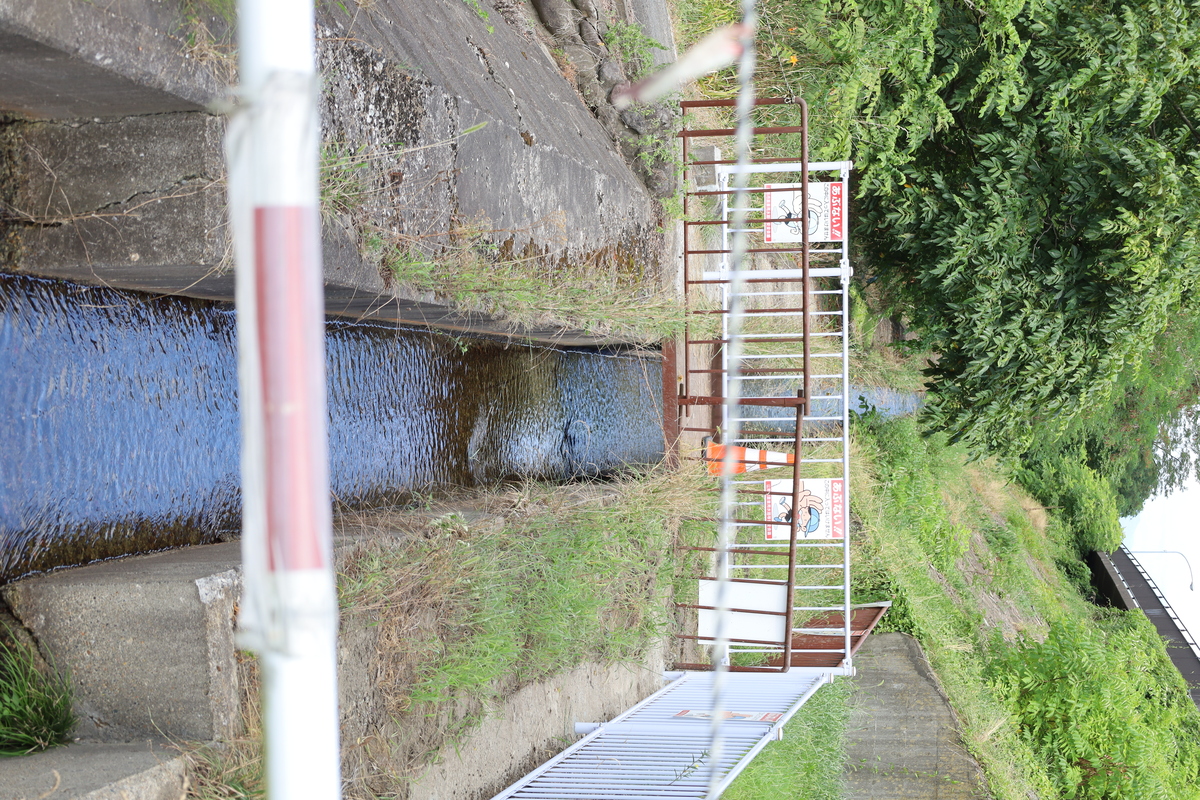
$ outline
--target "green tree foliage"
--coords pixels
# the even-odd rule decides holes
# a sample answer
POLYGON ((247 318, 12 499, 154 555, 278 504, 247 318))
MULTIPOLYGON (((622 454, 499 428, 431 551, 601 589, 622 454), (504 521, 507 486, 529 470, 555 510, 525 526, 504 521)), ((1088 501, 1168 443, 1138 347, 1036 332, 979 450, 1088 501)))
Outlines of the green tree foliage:
MULTIPOLYGON (((868 109, 887 127, 865 147, 861 227, 881 274, 899 291, 927 344, 941 355, 929 373, 935 392, 927 411, 933 424, 978 450, 1020 454, 1039 437, 1056 437, 1085 410, 1109 402, 1124 371, 1137 366, 1173 317, 1191 299, 1200 268, 1196 250, 1200 200, 1196 78, 1200 75, 1200 19, 1189 3, 1163 0, 1125 3, 1007 2, 942 5, 935 18, 926 13, 910 55, 898 58, 893 81, 883 80, 868 109)), ((876 9, 900 4, 862 3, 866 18, 876 9)))
POLYGON ((1057 511, 1057 515, 1070 529, 1081 556, 1093 550, 1111 552, 1120 546, 1123 536, 1118 520, 1116 492, 1110 481, 1085 464, 1079 455, 1066 451, 1052 458, 1036 462, 1018 474, 1022 484, 1044 505, 1057 511))
POLYGON ((1045 759, 1063 797, 1091 800, 1183 800, 1200 798, 1200 716, 1152 627, 1141 614, 1120 612, 1101 626, 1054 623, 1044 641, 1028 639, 1012 646, 1002 645, 1000 655, 988 667, 988 675, 1013 712, 1021 733, 1045 759))
POLYGON ((1068 426, 1061 441, 1039 440, 1023 459, 1027 467, 1036 469, 1038 462, 1056 462, 1063 453, 1078 454, 1085 465, 1110 481, 1117 494, 1117 510, 1122 517, 1136 513, 1149 496, 1177 490, 1194 472, 1200 453, 1200 432, 1197 428, 1196 400, 1200 385, 1200 316, 1194 313, 1176 316, 1145 357, 1127 367, 1119 379, 1111 402, 1095 405, 1076 417, 1068 426))

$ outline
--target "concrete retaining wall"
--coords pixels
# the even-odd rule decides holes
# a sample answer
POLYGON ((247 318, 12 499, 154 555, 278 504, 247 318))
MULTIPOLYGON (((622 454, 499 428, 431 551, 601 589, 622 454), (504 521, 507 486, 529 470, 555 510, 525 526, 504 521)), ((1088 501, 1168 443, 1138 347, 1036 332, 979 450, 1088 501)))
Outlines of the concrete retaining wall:
MULTIPOLYGON (((657 262, 662 246, 652 201, 611 140, 565 78, 526 17, 492 13, 486 22, 461 0, 377 0, 369 4, 318 5, 319 60, 324 86, 320 107, 328 159, 349 183, 351 212, 328 206, 323 234, 330 313, 505 334, 503 324, 451 314, 432 297, 398 294, 363 250, 368 230, 405 235, 420 248, 450 244, 450 232, 465 223, 487 231, 491 241, 513 257, 583 260, 603 256, 657 262), (464 137, 461 132, 482 122, 487 126, 464 137)), ((204 109, 227 93, 234 69, 230 24, 179 0, 124 0, 102 4, 73 0, 0 0, 0 109, 18 117, 0 132, 0 181, 7 210, 2 269, 133 289, 228 300, 234 295, 224 210, 222 120, 204 109)), ((549 341, 562 331, 532 331, 529 338, 549 341)), ((603 341, 579 336, 579 345, 603 341)))

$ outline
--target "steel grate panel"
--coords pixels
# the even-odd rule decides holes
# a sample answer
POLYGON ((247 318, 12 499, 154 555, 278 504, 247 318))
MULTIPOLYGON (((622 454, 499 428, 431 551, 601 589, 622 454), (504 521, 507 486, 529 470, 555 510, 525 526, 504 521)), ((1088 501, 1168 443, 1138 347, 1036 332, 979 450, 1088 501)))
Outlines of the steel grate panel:
MULTIPOLYGON (((514 798, 578 800, 645 800, 705 798, 711 766, 707 758, 713 730, 708 719, 674 717, 679 711, 704 711, 711 707, 714 674, 710 672, 687 672, 641 703, 587 736, 540 768, 496 796, 495 800, 514 798)), ((779 729, 832 674, 828 671, 795 669, 777 674, 731 673, 724 677, 724 708, 734 711, 779 713, 779 722, 727 721, 720 726, 724 744, 718 772, 729 779, 749 762, 748 756, 775 737, 779 729)))

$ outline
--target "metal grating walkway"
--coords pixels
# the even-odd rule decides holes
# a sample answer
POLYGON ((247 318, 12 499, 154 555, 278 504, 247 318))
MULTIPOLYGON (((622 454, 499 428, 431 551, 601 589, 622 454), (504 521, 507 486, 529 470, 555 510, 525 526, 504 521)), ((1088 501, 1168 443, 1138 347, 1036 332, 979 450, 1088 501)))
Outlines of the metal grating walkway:
MULTIPOLYGON (((670 684, 610 722, 600 725, 573 746, 497 795, 494 800, 517 798, 600 800, 633 800, 705 798, 711 766, 707 755, 713 733, 710 719, 675 716, 683 711, 703 712, 712 706, 712 672, 667 673, 670 684)), ((802 705, 839 670, 794 668, 784 674, 732 673, 725 676, 724 705, 729 713, 778 714, 772 721, 730 720, 722 724, 723 753, 719 767, 722 791, 768 742, 779 737, 782 727, 802 705)))

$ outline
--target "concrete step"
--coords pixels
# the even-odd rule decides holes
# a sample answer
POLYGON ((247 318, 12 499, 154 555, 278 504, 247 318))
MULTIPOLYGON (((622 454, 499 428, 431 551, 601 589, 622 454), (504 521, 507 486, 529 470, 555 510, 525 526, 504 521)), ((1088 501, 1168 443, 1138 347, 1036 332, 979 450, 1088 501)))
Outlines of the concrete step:
POLYGON ((36 639, 43 653, 71 674, 79 723, 75 735, 83 741, 130 742, 148 738, 205 741, 226 739, 236 734, 240 725, 238 681, 233 637, 235 609, 241 586, 239 544, 234 542, 175 550, 111 561, 36 576, 4 586, 0 592, 16 617, 36 639))
POLYGON ((176 751, 150 741, 123 743, 79 743, 24 757, 0 760, 0 800, 36 800, 40 798, 91 800, 180 800, 186 792, 184 759, 176 751))

